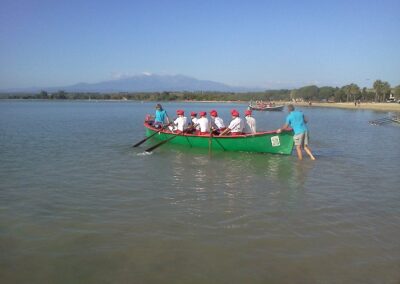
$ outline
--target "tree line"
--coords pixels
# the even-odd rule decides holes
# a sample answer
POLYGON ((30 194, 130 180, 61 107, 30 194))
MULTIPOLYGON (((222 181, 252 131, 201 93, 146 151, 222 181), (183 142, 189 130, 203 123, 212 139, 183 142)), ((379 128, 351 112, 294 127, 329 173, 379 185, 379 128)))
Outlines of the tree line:
POLYGON ((166 92, 143 92, 97 93, 75 92, 68 92, 61 90, 56 92, 50 93, 44 90, 36 94, 11 94, 5 98, 14 99, 38 99, 61 100, 128 100, 151 101, 183 101, 187 100, 194 101, 247 101, 251 100, 278 101, 289 101, 289 100, 302 101, 349 102, 359 100, 365 102, 385 102, 391 95, 400 101, 400 85, 392 88, 389 83, 377 79, 373 84, 373 88, 369 89, 360 87, 354 83, 340 87, 329 87, 331 86, 320 87, 312 85, 296 89, 267 90, 263 92, 232 93, 230 92, 166 92))

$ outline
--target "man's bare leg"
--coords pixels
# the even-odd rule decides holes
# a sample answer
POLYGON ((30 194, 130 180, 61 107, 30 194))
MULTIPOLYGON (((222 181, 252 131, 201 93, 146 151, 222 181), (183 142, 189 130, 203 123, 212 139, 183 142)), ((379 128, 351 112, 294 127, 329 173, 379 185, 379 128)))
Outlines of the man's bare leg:
POLYGON ((302 151, 301 146, 296 146, 297 155, 299 160, 302 160, 303 156, 302 155, 302 151))
POLYGON ((311 160, 316 160, 316 159, 313 155, 310 148, 306 145, 304 147, 305 152, 310 156, 311 160))

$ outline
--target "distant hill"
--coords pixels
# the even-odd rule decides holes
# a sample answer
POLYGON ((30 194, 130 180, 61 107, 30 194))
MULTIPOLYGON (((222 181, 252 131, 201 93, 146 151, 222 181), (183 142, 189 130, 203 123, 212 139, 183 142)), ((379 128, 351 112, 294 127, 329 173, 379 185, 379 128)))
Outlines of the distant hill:
POLYGON ((254 89, 239 87, 233 87, 222 83, 206 80, 199 80, 191 77, 180 75, 167 75, 143 74, 114 80, 104 81, 96 83, 79 83, 74 85, 57 87, 42 87, 1 90, 1 92, 38 92, 42 90, 49 92, 55 92, 61 90, 68 92, 95 92, 104 93, 127 92, 152 92, 175 91, 207 91, 230 92, 237 92, 260 91, 260 89, 254 89))

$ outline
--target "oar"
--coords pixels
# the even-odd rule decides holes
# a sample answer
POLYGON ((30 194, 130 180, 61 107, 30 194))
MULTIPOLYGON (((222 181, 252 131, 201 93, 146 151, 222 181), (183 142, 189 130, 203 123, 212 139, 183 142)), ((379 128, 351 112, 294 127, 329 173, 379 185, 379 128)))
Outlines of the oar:
POLYGON ((175 138, 178 136, 184 135, 184 134, 186 130, 186 128, 184 131, 169 138, 168 139, 164 140, 157 144, 145 150, 145 152, 151 152, 155 149, 166 143, 175 138))
POLYGON ((219 138, 215 138, 214 136, 214 139, 219 145, 223 150, 223 151, 227 151, 226 150, 223 146, 218 139, 219 138))
POLYGON ((210 130, 209 145, 209 155, 211 155, 212 147, 212 141, 213 135, 213 131, 211 128, 210 130))
POLYGON ((145 138, 132 146, 133 147, 137 147, 148 140, 149 139, 159 133, 166 128, 166 127, 170 124, 166 125, 163 127, 158 131, 145 138))
POLYGON ((165 140, 164 140, 161 142, 145 150, 145 152, 151 152, 155 149, 166 143, 175 138, 180 135, 175 135, 171 137, 165 140))

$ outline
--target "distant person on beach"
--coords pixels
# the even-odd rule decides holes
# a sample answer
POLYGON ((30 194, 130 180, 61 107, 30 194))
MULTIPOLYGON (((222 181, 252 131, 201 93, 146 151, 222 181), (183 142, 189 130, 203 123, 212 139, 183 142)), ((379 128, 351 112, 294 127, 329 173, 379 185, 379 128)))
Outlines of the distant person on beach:
POLYGON ((166 122, 168 125, 170 122, 167 112, 162 108, 161 104, 157 104, 156 107, 156 112, 155 116, 154 127, 158 128, 162 128, 166 122))
POLYGON ((217 135, 226 129, 223 119, 219 117, 217 112, 216 110, 212 110, 210 111, 211 123, 211 129, 212 133, 217 135))
POLYGON ((308 146, 309 138, 308 134, 307 121, 304 115, 301 111, 296 111, 293 105, 289 104, 287 107, 289 112, 289 114, 286 119, 286 123, 281 128, 277 130, 277 133, 281 133, 282 129, 286 129, 290 126, 294 132, 294 137, 293 137, 296 148, 298 159, 302 160, 303 155, 302 154, 302 147, 304 147, 305 152, 310 156, 311 160, 316 160, 312 153, 310 148, 308 146))
POLYGON ((240 116, 239 112, 235 109, 233 109, 232 111, 231 109, 232 120, 228 127, 222 132, 221 132, 220 136, 225 135, 230 133, 232 136, 241 135, 243 134, 244 124, 243 120, 240 117, 240 116))
POLYGON ((255 134, 256 132, 256 121, 254 117, 252 117, 252 111, 250 110, 246 110, 245 113, 245 126, 243 132, 246 134, 255 134))

